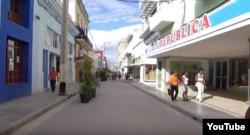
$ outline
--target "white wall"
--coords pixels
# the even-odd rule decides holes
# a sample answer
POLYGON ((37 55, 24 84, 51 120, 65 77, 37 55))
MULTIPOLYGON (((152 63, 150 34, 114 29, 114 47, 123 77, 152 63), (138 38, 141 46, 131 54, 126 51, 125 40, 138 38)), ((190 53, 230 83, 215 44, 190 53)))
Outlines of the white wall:
POLYGON ((76 11, 75 13, 76 0, 69 0, 69 13, 73 21, 76 22, 76 14, 75 16, 76 11))
MULTIPOLYGON (((33 36, 32 60, 32 93, 36 93, 44 91, 43 83, 44 83, 43 62, 43 50, 45 49, 58 55, 60 55, 60 44, 58 49, 46 44, 47 32, 47 27, 49 27, 54 31, 60 35, 61 35, 61 24, 56 21, 53 16, 48 13, 45 9, 38 4, 38 1, 34 1, 34 7, 33 36), (39 20, 35 17, 37 14, 40 18, 39 20)), ((74 44, 74 38, 70 33, 68 36, 68 41, 72 44, 74 44)), ((73 54, 68 57, 74 60, 74 48, 73 50, 73 54)), ((74 75, 75 73, 74 68, 74 64, 72 64, 73 74, 73 78, 75 78, 74 75)))

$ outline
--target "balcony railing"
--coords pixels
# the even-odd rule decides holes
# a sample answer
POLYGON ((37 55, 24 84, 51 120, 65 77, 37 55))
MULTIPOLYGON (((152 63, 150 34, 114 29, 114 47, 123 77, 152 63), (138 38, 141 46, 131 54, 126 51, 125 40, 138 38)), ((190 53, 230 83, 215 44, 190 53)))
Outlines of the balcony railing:
POLYGON ((141 9, 141 13, 140 17, 143 18, 147 17, 156 6, 157 2, 158 1, 152 0, 146 0, 146 2, 140 2, 144 4, 140 5, 143 6, 139 9, 141 9))
POLYGON ((21 24, 21 17, 18 15, 10 11, 8 13, 8 18, 14 22, 18 23, 16 24, 21 24))

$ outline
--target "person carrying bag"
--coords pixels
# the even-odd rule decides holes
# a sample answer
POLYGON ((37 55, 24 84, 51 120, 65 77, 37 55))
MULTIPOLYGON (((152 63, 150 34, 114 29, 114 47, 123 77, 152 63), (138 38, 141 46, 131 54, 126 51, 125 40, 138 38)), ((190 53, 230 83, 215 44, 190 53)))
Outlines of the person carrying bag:
POLYGON ((178 91, 179 79, 178 78, 176 70, 170 77, 169 83, 171 86, 169 90, 168 88, 168 92, 170 96, 171 94, 171 98, 172 102, 176 101, 177 103, 176 97, 177 99, 178 91))

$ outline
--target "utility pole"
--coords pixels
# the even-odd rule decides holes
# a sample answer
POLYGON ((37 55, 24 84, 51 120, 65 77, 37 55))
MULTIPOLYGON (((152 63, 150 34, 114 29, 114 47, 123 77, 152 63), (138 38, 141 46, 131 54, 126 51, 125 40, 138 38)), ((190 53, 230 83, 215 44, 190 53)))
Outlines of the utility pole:
POLYGON ((69 0, 63 0, 63 18, 61 32, 61 44, 60 49, 61 47, 60 56, 60 82, 59 95, 65 95, 66 89, 66 84, 68 79, 67 76, 68 57, 68 16, 69 0))

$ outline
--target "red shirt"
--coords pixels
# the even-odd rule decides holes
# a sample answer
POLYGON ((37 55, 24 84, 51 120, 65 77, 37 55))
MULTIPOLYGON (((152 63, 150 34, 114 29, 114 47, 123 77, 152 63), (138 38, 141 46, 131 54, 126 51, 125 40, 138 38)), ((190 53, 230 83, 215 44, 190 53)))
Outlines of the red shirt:
POLYGON ((54 70, 52 70, 49 75, 51 81, 52 80, 57 80, 58 73, 54 70))

